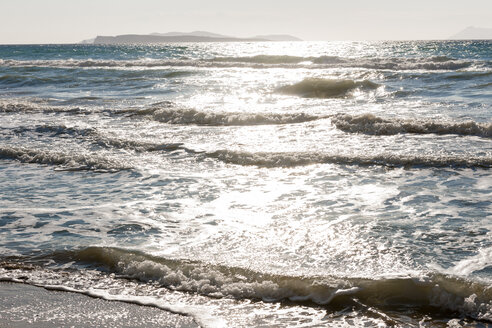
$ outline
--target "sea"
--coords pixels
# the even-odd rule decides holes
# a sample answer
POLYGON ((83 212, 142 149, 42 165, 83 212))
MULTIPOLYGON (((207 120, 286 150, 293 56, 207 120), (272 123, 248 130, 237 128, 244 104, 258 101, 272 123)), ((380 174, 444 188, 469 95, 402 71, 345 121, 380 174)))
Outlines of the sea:
POLYGON ((93 297, 155 307, 190 317, 201 327, 492 327, 492 41, 346 41, 342 42, 274 42, 176 43, 153 45, 0 45, 0 280, 85 294, 93 297))

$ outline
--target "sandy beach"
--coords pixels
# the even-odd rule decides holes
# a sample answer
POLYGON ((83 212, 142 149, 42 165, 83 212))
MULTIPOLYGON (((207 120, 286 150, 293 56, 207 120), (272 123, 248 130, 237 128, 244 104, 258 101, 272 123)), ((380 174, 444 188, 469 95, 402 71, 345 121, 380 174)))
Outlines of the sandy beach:
POLYGON ((131 327, 180 327, 187 328, 198 327, 191 317, 171 313, 155 308, 120 302, 102 300, 75 293, 55 291, 49 291, 45 289, 25 284, 9 283, 0 283, 0 326, 5 328, 18 327, 131 327))

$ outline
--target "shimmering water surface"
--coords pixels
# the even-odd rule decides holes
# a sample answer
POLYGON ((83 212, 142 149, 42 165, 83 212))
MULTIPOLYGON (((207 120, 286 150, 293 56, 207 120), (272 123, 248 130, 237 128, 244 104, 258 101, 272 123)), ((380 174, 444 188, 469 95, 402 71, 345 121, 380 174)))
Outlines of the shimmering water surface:
POLYGON ((459 42, 327 42, 189 43, 148 46, 42 45, 0 46, 0 278, 77 292, 113 300, 123 300, 159 307, 192 316, 199 325, 215 327, 288 326, 487 326, 492 320, 492 41, 459 42))

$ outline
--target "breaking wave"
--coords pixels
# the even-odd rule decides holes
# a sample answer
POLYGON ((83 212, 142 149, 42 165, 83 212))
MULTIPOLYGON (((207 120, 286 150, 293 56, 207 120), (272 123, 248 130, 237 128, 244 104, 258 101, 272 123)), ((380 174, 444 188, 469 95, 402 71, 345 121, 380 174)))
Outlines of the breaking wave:
POLYGON ((285 68, 291 67, 320 68, 334 68, 332 67, 377 69, 390 70, 453 70, 470 68, 474 66, 479 67, 489 67, 491 62, 483 61, 475 61, 456 59, 444 56, 439 56, 428 58, 369 58, 365 57, 359 58, 347 58, 335 56, 304 57, 288 56, 273 56, 262 55, 250 57, 226 57, 214 59, 214 62, 243 65, 246 64, 255 67, 266 67, 279 66, 285 68))
POLYGON ((360 81, 346 80, 340 80, 316 78, 307 78, 300 82, 295 84, 277 88, 277 92, 285 94, 301 96, 307 98, 333 98, 346 97, 350 91, 357 89, 373 90, 378 88, 380 85, 367 80, 360 81))
POLYGON ((445 79, 456 80, 470 80, 475 78, 479 78, 491 76, 492 75, 492 71, 483 72, 463 71, 465 72, 460 72, 454 73, 450 75, 444 76, 445 79))
POLYGON ((93 68, 104 68, 147 67, 172 66, 192 66, 193 61, 183 61, 166 59, 164 60, 139 59, 135 60, 98 60, 88 59, 80 60, 74 59, 52 60, 12 60, 11 59, 0 61, 0 65, 4 66, 25 67, 70 67, 93 68))
POLYGON ((364 114, 360 115, 339 115, 331 118, 332 122, 338 129, 346 132, 355 133, 361 133, 373 135, 393 135, 401 133, 426 134, 452 134, 468 136, 492 137, 492 124, 482 124, 471 121, 458 123, 450 122, 441 122, 417 120, 384 119, 371 114, 364 114))
POLYGON ((17 134, 31 133, 42 134, 49 134, 50 136, 71 137, 79 137, 88 136, 96 134, 96 130, 93 128, 86 128, 68 127, 62 124, 60 125, 41 125, 33 127, 29 127, 21 126, 14 129, 13 128, 13 132, 17 134))
POLYGON ((54 60, 0 60, 0 66, 29 67, 69 67, 92 68, 122 68, 145 67, 149 68, 158 67, 235 67, 268 68, 276 67, 287 68, 316 68, 349 67, 373 69, 402 70, 451 70, 464 69, 472 67, 490 67, 490 61, 471 61, 442 56, 427 58, 355 58, 332 56, 305 57, 282 55, 257 55, 248 57, 218 57, 210 59, 155 59, 115 60, 96 60, 90 59, 80 60, 76 59, 54 60))
POLYGON ((41 125, 34 127, 19 127, 13 130, 15 133, 20 134, 27 133, 48 134, 52 137, 65 137, 69 138, 74 137, 80 137, 93 144, 106 148, 112 148, 132 150, 138 152, 167 151, 173 151, 181 149, 187 150, 182 143, 157 143, 127 139, 123 139, 100 133, 96 128, 86 128, 68 127, 64 125, 41 125))
POLYGON ((208 61, 217 64, 225 64, 223 63, 242 65, 251 65, 254 67, 266 67, 279 66, 285 68, 298 66, 315 68, 332 67, 351 67, 373 69, 402 70, 454 70, 468 68, 477 65, 477 67, 486 67, 490 65, 489 62, 461 60, 445 56, 437 56, 429 58, 369 58, 365 57, 359 58, 351 58, 335 56, 303 57, 298 56, 266 55, 258 55, 247 57, 217 57, 208 61))
POLYGON ((309 115, 304 113, 278 114, 274 113, 239 113, 211 112, 199 111, 195 109, 187 109, 171 108, 169 104, 163 107, 155 107, 143 110, 136 110, 130 115, 143 115, 151 118, 156 121, 172 124, 188 124, 212 126, 235 126, 258 125, 290 124, 307 122, 319 119, 323 117, 309 115))
POLYGON ((254 56, 247 57, 249 56, 237 57, 218 57, 208 60, 211 62, 242 63, 247 63, 270 64, 297 64, 306 61, 310 61, 312 57, 304 57, 284 55, 258 55, 254 56))
POLYGON ((168 151, 169 152, 179 150, 184 150, 188 152, 195 152, 192 150, 190 150, 184 147, 182 143, 156 143, 148 142, 133 140, 127 140, 102 136, 98 134, 98 138, 94 140, 94 143, 106 148, 110 148, 129 149, 138 152, 168 151))
MULTIPOLYGON (((323 276, 292 276, 260 272, 249 269, 202 263, 204 262, 155 257, 141 252, 105 247, 90 247, 79 251, 58 253, 54 255, 55 259, 65 262, 74 261, 117 274, 117 278, 127 278, 177 291, 195 293, 215 298, 230 297, 238 299, 263 300, 269 302, 288 300, 292 302, 311 303, 330 306, 355 306, 361 303, 366 306, 400 309, 405 308, 422 309, 424 313, 432 309, 455 312, 481 321, 492 321, 492 291, 487 284, 433 272, 416 277, 411 276, 370 278, 323 276)), ((41 284, 43 279, 49 281, 49 286, 58 280, 45 271, 36 277, 36 268, 31 266, 22 271, 23 265, 5 264, 1 266, 2 279, 41 284)), ((93 283, 92 279, 74 279, 75 282, 67 281, 66 273, 62 283, 68 288, 76 288, 80 291, 91 288, 93 283)))
POLYGON ((34 112, 57 113, 62 113, 62 112, 78 114, 81 113, 88 113, 89 111, 85 109, 77 107, 55 106, 51 106, 44 103, 40 103, 20 100, 14 99, 0 99, 0 112, 8 113, 27 112, 34 112))
POLYGON ((424 167, 435 168, 446 167, 469 168, 492 168, 492 157, 446 156, 418 155, 387 154, 365 155, 350 155, 309 152, 248 152, 225 150, 212 151, 205 154, 206 157, 213 158, 226 163, 247 166, 270 167, 289 167, 302 166, 316 164, 331 164, 350 165, 371 166, 376 165, 388 167, 424 167))
POLYGON ((21 147, 0 146, 0 159, 7 159, 16 160, 23 163, 32 163, 58 166, 61 170, 74 171, 88 170, 100 172, 114 172, 122 170, 131 169, 128 165, 120 161, 92 154, 72 154, 59 151, 54 151, 21 147))
MULTIPOLYGON (((233 126, 266 125, 292 124, 312 121, 329 117, 330 116, 321 116, 311 115, 304 113, 275 113, 223 112, 201 111, 190 108, 179 108, 170 102, 164 101, 144 109, 130 108, 126 109, 102 110, 109 115, 126 115, 129 117, 138 116, 147 117, 160 122, 171 124, 189 124, 209 126, 233 126)), ((9 100, 5 99, 0 101, 0 112, 11 113, 35 112, 52 113, 87 114, 100 109, 62 106, 50 106, 43 103, 39 103, 19 100, 9 100)), ((51 127, 55 133, 69 133, 66 127, 51 127), (62 130, 56 131, 59 128, 62 130)), ((50 129, 46 125, 43 129, 50 129)))

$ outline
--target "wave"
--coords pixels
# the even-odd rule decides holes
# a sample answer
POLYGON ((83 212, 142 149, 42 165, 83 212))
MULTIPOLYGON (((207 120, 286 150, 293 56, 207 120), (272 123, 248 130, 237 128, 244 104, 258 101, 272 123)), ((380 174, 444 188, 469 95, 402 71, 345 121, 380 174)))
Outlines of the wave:
POLYGON ((218 57, 208 60, 211 62, 242 63, 247 63, 270 64, 297 64, 303 62, 312 60, 313 57, 304 57, 284 55, 258 55, 254 56, 247 57, 249 56, 237 57, 218 57))
MULTIPOLYGON (((0 61, 0 66, 15 67, 42 67, 65 68, 90 68, 113 69, 128 68, 126 69, 137 68, 147 68, 170 67, 231 67, 231 64, 219 65, 202 60, 180 59, 145 59, 123 60, 116 60, 110 59, 106 60, 100 59, 71 59, 49 60, 15 60, 9 59, 7 60, 0 61)), ((194 72, 170 72, 169 75, 164 75, 164 77, 177 77, 192 74, 194 72)))
POLYGON ((483 72, 463 71, 465 72, 454 73, 450 75, 444 76, 445 79, 458 80, 470 80, 476 78, 487 77, 492 75, 492 71, 483 72))
MULTIPOLYGON (((230 297, 238 299, 259 300, 270 302, 288 301, 304 304, 308 303, 338 307, 355 306, 361 303, 365 306, 396 310, 421 309, 423 313, 433 312, 432 309, 455 312, 481 321, 492 321, 492 291, 488 284, 448 275, 432 272, 416 276, 378 277, 296 276, 254 271, 250 269, 213 264, 196 261, 162 258, 135 251, 106 247, 90 247, 79 251, 62 252, 49 256, 60 262, 68 262, 75 261, 85 267, 93 267, 114 274, 119 278, 135 279, 142 282, 164 287, 171 290, 198 294, 216 298, 230 297)), ((19 270, 24 281, 32 279, 34 268, 29 266, 22 275, 22 265, 14 265, 4 271, 4 278, 16 279, 15 270, 19 270)), ((79 289, 90 288, 93 283, 91 279, 86 287, 81 280, 76 282, 79 289)), ((47 278, 50 283, 55 279, 47 278)), ((3 263, 3 267, 11 265, 3 263)))
POLYGON ((10 59, 1 61, 0 65, 4 66, 25 67, 75 67, 88 68, 92 67, 99 68, 109 67, 107 68, 128 67, 144 67, 167 66, 174 61, 170 60, 148 60, 144 59, 140 60, 101 60, 85 59, 81 60, 73 59, 47 60, 17 60, 10 59))
POLYGON ((287 124, 300 123, 307 122, 319 119, 323 117, 309 115, 304 113, 284 113, 286 114, 267 113, 263 114, 259 113, 239 113, 209 112, 199 111, 195 109, 187 109, 169 108, 171 105, 165 105, 164 108, 158 106, 142 110, 136 110, 131 113, 131 116, 136 115, 144 115, 150 117, 156 121, 172 124, 188 124, 212 126, 229 126, 264 125, 287 124))
POLYGON ((209 60, 209 62, 216 63, 226 63, 231 64, 235 63, 239 66, 246 64, 255 64, 257 68, 263 65, 268 66, 272 66, 293 67, 299 66, 316 68, 331 67, 351 67, 373 69, 404 70, 454 70, 468 68, 472 66, 485 67, 491 64, 489 62, 461 60, 445 56, 439 56, 420 58, 369 58, 365 57, 359 58, 353 58, 325 55, 317 57, 310 56, 308 57, 275 55, 257 55, 248 57, 217 57, 209 60))
POLYGON ((162 74, 162 77, 167 78, 172 78, 188 76, 195 74, 195 72, 189 71, 172 71, 174 72, 169 72, 162 74))
POLYGON ((473 88, 480 89, 487 89, 491 87, 492 87, 492 82, 490 82, 488 83, 482 84, 474 86, 473 88))
POLYGON ((253 299, 267 301, 275 301, 288 300, 296 302, 312 302, 316 304, 348 303, 355 298, 370 306, 386 306, 390 304, 396 307, 400 305, 443 308, 447 310, 458 311, 477 319, 492 321, 492 291, 488 285, 470 281, 460 278, 438 274, 432 274, 427 277, 413 278, 409 277, 372 279, 362 278, 348 278, 325 276, 303 277, 289 276, 259 272, 243 268, 209 264, 196 261, 165 259, 143 253, 115 248, 91 247, 74 253, 73 258, 78 261, 105 266, 112 272, 145 282, 153 281, 173 290, 192 292, 214 297, 232 297, 240 299, 253 299))
POLYGON ((183 148, 183 143, 157 143, 135 140, 123 139, 102 134, 94 128, 88 128, 68 127, 64 125, 41 125, 34 127, 18 127, 14 129, 14 133, 20 134, 32 132, 39 134, 48 134, 52 137, 81 137, 94 144, 106 148, 114 148, 132 150, 138 152, 167 151, 183 150, 192 151, 184 147, 183 148))
POLYGON ((398 58, 352 58, 323 55, 318 57, 312 56, 304 57, 300 56, 278 55, 256 55, 254 56, 228 57, 216 57, 208 61, 213 62, 243 62, 248 63, 271 64, 287 64, 307 62, 311 62, 317 64, 346 63, 350 61, 355 62, 363 62, 371 59, 373 62, 390 61, 397 63, 405 63, 411 60, 415 62, 424 61, 428 63, 434 63, 453 62, 458 59, 446 56, 437 56, 426 58, 414 58, 410 59, 398 58))
MULTIPOLYGON (((178 108, 173 103, 166 101, 156 103, 145 109, 132 108, 109 110, 104 111, 111 115, 127 115, 127 117, 140 116, 144 116, 160 122, 171 124, 189 124, 211 126, 232 126, 265 125, 291 124, 307 122, 325 118, 329 116, 317 116, 304 113, 260 113, 220 112, 211 112, 201 111, 190 108, 178 108)), ((25 112, 61 113, 80 114, 86 114, 91 113, 91 109, 87 109, 79 107, 57 106, 49 106, 45 104, 18 100, 10 100, 4 99, 0 101, 0 112, 10 113, 25 112)), ((66 127, 58 127, 62 129, 66 129, 66 127)), ((52 127, 56 130, 57 127, 52 127)))
POLYGON ((30 133, 45 134, 49 134, 52 136, 71 136, 69 137, 78 136, 87 136, 94 135, 97 131, 93 128, 86 128, 68 127, 62 124, 60 125, 42 125, 31 127, 21 126, 13 129, 14 133, 18 134, 22 134, 32 132, 30 133))
POLYGON ((78 107, 52 106, 48 105, 45 103, 39 103, 30 101, 26 101, 14 99, 0 99, 0 112, 9 113, 34 112, 57 113, 63 113, 61 112, 77 114, 84 113, 88 113, 89 111, 85 109, 78 107))
POLYGON ((5 159, 16 160, 23 163, 32 163, 59 166, 60 170, 75 171, 87 170, 99 172, 118 172, 116 171, 131 169, 128 165, 120 161, 115 160, 92 154, 72 154, 59 151, 54 151, 22 147, 0 146, 0 159, 5 159))
POLYGON ((462 135, 467 136, 492 137, 492 123, 488 124, 482 124, 471 121, 458 123, 450 122, 440 122, 416 120, 384 119, 371 114, 364 114, 360 115, 339 115, 332 117, 332 123, 339 129, 346 132, 355 133, 361 133, 373 135, 393 135, 402 133, 425 134, 440 134, 438 135, 451 134, 462 135))
POLYGON ((116 293, 107 286, 107 289, 94 287, 93 281, 88 286, 86 278, 98 279, 105 278, 103 274, 84 274, 84 272, 61 272, 54 270, 44 269, 35 265, 12 262, 0 262, 0 282, 21 283, 43 288, 47 290, 77 293, 109 301, 116 301, 157 308, 175 314, 192 317, 199 327, 225 327, 223 320, 212 315, 200 305, 184 304, 163 300, 161 295, 146 296, 124 293, 116 293), (70 284, 70 278, 73 278, 72 282, 78 282, 75 284, 70 284), (22 271, 24 274, 19 275, 22 271))
POLYGON ((458 156, 406 155, 386 153, 387 154, 365 155, 351 155, 308 152, 249 152, 226 150, 220 150, 206 153, 203 155, 226 163, 247 166, 254 166, 271 168, 276 167, 292 167, 316 164, 328 164, 351 165, 368 166, 403 167, 409 168, 414 167, 437 168, 447 167, 460 168, 485 168, 487 169, 492 167, 492 157, 482 157, 458 156))
POLYGON ((455 70, 476 67, 490 67, 490 61, 468 60, 457 59, 444 56, 415 58, 386 58, 368 57, 356 58, 332 56, 305 57, 282 55, 258 55, 247 57, 218 57, 210 59, 152 59, 116 60, 101 60, 88 59, 82 60, 74 59, 52 60, 15 60, 9 59, 0 61, 0 66, 29 67, 54 67, 107 68, 122 68, 145 67, 149 68, 160 67, 233 67, 268 68, 276 67, 287 68, 332 68, 336 67, 393 70, 455 70))
POLYGON ((22 87, 43 85, 50 84, 61 84, 68 83, 73 81, 73 79, 65 77, 58 77, 54 78, 50 77, 41 77, 26 75, 16 75, 9 74, 0 76, 0 85, 3 85, 17 87, 22 87))
POLYGON ((367 80, 360 81, 346 80, 340 80, 316 78, 307 78, 300 82, 295 84, 277 88, 277 92, 285 94, 301 96, 307 98, 333 98, 346 97, 351 90, 358 89, 373 90, 378 88, 380 85, 367 80))
POLYGON ((191 153, 195 152, 183 146, 183 143, 156 143, 133 140, 127 140, 102 136, 98 134, 98 138, 94 142, 100 146, 108 148, 112 148, 127 149, 139 152, 169 151, 168 152, 179 150, 183 150, 191 153))

